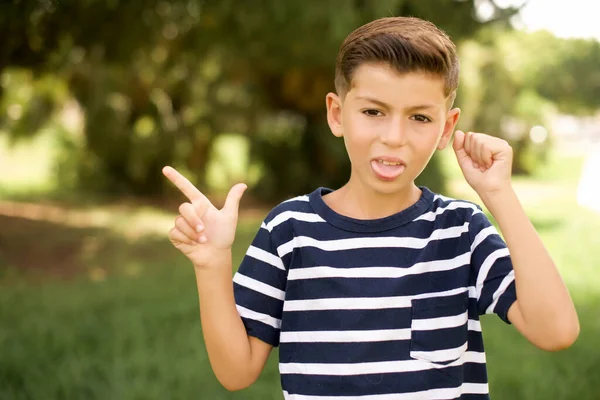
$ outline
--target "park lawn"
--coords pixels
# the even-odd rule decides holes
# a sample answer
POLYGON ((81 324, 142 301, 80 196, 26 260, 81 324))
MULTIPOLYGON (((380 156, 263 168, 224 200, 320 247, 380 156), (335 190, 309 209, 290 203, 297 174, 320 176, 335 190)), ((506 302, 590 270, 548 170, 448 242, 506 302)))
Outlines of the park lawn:
MULTIPOLYGON (((82 273, 41 279, 35 269, 24 274, 0 256, 0 399, 238 399, 282 399, 275 351, 258 382, 243 392, 229 393, 220 387, 213 375, 203 346, 193 270, 158 231, 146 236, 123 236, 124 228, 144 223, 136 213, 135 217, 123 215, 116 227, 111 223, 88 228, 46 222, 30 225, 25 231, 14 233, 23 237, 21 252, 63 248, 60 260, 85 267, 82 273), (91 243, 82 239, 95 238, 91 243)), ((574 191, 581 163, 580 158, 556 158, 532 180, 517 178, 515 185, 527 209, 560 268, 574 296, 581 320, 581 335, 574 347, 559 353, 545 353, 529 344, 512 328, 493 316, 482 317, 487 351, 492 400, 544 399, 561 400, 590 400, 599 398, 600 384, 597 368, 600 362, 597 340, 600 336, 600 273, 593 268, 600 256, 600 216, 576 207, 574 191)), ((260 223, 260 215, 252 214, 242 218, 234 251, 234 265, 239 262, 260 223)), ((455 175, 451 187, 453 193, 469 198, 472 194, 455 175)), ((155 219, 162 225, 165 221, 164 213, 156 212, 155 219)), ((146 213, 146 224, 152 225, 153 213, 146 213)))

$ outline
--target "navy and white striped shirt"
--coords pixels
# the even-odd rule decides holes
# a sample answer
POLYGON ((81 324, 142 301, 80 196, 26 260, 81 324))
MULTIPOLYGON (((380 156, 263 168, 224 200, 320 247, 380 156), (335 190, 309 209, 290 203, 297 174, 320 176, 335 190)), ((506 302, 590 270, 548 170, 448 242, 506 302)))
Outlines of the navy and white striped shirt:
POLYGON ((438 195, 423 187, 419 201, 402 212, 378 220, 359 220, 340 215, 327 206, 321 197, 332 190, 325 188, 281 203, 268 214, 233 279, 236 304, 248 334, 279 348, 279 366, 284 398, 297 400, 314 400, 326 398, 372 400, 401 399, 488 399, 488 383, 479 315, 495 313, 508 323, 507 311, 516 298, 513 270, 508 249, 496 230, 477 205, 438 195))

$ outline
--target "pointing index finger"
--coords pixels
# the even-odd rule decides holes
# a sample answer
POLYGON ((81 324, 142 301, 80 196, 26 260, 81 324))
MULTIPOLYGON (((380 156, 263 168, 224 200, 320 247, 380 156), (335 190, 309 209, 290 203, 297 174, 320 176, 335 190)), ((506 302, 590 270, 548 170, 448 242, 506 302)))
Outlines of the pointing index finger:
POLYGON ((190 181, 172 167, 167 166, 163 168, 163 174, 193 203, 207 199, 190 181))

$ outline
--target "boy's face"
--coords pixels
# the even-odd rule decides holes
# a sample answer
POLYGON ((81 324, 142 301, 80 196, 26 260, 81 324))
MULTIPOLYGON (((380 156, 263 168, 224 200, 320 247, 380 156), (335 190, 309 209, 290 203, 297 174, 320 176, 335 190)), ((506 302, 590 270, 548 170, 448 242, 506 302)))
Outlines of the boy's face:
POLYGON ((355 72, 351 86, 343 99, 333 93, 327 94, 328 123, 335 136, 343 137, 352 166, 351 180, 359 181, 365 187, 383 194, 391 194, 410 187, 416 178, 423 170, 436 150, 445 148, 449 141, 460 114, 459 108, 448 110, 448 99, 444 94, 444 80, 421 72, 400 74, 386 65, 378 64, 363 64, 355 72))

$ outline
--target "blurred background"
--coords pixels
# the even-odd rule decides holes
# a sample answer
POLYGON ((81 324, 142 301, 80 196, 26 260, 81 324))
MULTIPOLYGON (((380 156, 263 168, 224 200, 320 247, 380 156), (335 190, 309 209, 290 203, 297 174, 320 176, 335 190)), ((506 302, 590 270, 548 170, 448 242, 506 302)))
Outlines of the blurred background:
MULTIPOLYGON (((243 392, 229 393, 220 387, 211 371, 203 344, 193 271, 184 257, 166 239, 182 198, 160 174, 163 165, 173 165, 186 175, 219 206, 231 185, 242 180, 250 186, 244 197, 234 256, 237 265, 270 206, 320 186, 338 187, 347 181, 349 166, 343 144, 329 133, 325 118, 325 94, 333 89, 334 57, 343 38, 356 27, 377 17, 411 15, 431 20, 447 32, 459 46, 462 68, 457 104, 463 111, 459 129, 490 133, 507 139, 515 149, 514 181, 517 192, 556 261, 576 303, 583 328, 578 342, 565 352, 546 353, 534 347, 494 316, 483 317, 492 399, 600 399, 600 346, 600 206, 600 33, 594 2, 526 0, 303 0, 204 0, 3 0, 0 9, 0 399, 282 399, 275 351, 257 384, 243 392)), ((450 150, 438 154, 418 182, 449 195, 479 201, 463 179, 450 150)))

